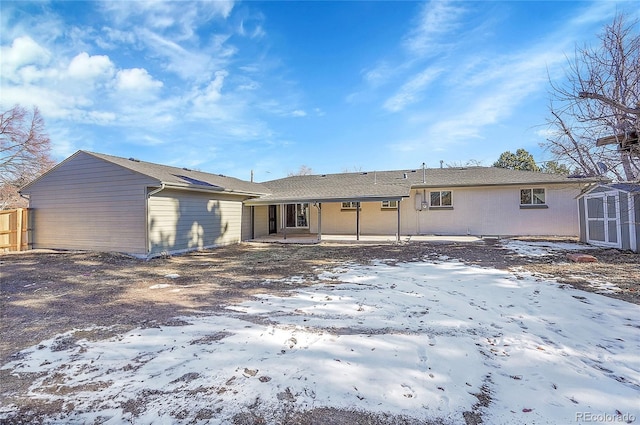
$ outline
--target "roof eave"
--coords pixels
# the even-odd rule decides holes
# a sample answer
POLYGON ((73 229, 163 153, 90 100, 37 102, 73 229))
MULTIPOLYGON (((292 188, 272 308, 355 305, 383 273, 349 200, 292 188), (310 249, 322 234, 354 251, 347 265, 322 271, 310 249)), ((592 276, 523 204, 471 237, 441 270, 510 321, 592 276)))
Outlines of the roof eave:
POLYGON ((530 181, 524 182, 502 183, 462 184, 425 184, 421 183, 412 185, 412 189, 441 188, 445 187, 450 188, 459 187, 457 188, 476 187, 480 188, 483 187, 508 186, 539 185, 574 184, 584 184, 600 182, 603 180, 598 178, 594 178, 592 179, 580 179, 561 181, 530 181))
POLYGON ((378 195, 374 196, 358 196, 350 197, 346 196, 336 197, 301 197, 273 198, 257 198, 246 201, 245 204, 249 206, 271 205, 280 204, 303 203, 327 203, 350 202, 374 202, 388 200, 401 200, 404 198, 409 198, 409 195, 378 195))

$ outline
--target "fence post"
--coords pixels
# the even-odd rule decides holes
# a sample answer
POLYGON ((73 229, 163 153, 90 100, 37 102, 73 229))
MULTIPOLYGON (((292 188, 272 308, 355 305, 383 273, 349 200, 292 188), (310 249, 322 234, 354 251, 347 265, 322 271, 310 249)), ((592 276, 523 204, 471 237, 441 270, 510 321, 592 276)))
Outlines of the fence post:
POLYGON ((16 211, 16 251, 22 251, 22 231, 23 219, 22 221, 23 215, 23 209, 21 208, 17 208, 16 211))

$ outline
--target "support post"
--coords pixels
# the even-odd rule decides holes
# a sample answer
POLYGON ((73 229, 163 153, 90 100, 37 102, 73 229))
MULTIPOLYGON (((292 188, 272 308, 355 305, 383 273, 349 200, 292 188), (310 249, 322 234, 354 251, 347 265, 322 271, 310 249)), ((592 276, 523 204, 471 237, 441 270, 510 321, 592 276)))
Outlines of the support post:
POLYGON ((286 216, 287 212, 285 207, 284 204, 281 204, 281 216, 283 228, 283 236, 285 241, 287 238, 287 218, 286 216))
POLYGON ((316 206, 318 210, 318 232, 317 239, 319 243, 322 239, 321 217, 321 211, 322 205, 321 203, 317 203, 316 206))
POLYGON ((360 202, 357 202, 356 205, 356 240, 359 241, 360 239, 360 202))
POLYGON ((400 240, 401 222, 401 200, 400 198, 397 202, 397 233, 396 240, 399 244, 400 240))

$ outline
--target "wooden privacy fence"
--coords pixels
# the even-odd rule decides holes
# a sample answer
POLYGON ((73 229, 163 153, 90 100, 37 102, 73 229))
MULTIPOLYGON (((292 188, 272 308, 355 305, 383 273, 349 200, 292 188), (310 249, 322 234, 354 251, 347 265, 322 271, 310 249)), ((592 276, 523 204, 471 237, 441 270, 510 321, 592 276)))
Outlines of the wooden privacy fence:
POLYGON ((15 251, 21 251, 29 249, 29 209, 22 208, 11 210, 0 210, 0 252, 15 251))

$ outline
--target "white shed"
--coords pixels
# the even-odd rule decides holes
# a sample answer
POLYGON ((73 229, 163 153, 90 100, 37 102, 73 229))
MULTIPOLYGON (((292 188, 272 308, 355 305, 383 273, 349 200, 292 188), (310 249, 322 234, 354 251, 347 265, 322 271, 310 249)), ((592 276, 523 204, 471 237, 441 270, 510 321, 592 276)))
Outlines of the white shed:
POLYGON ((600 246, 616 248, 640 252, 640 183, 628 183, 600 184, 596 185, 585 192, 578 197, 578 203, 580 223, 580 241, 600 246))

